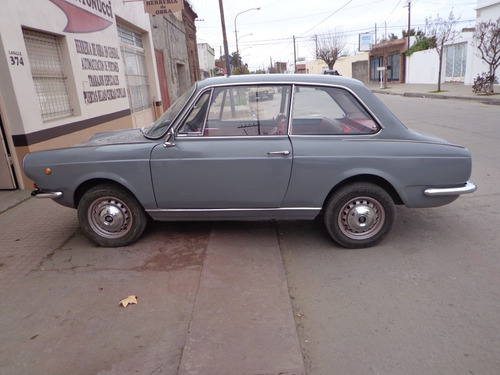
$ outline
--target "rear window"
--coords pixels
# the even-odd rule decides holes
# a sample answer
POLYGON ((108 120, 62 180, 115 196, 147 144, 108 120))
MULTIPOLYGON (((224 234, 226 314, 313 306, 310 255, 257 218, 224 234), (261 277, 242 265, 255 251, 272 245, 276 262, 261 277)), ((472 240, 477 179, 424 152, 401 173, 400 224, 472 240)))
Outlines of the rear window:
POLYGON ((296 86, 294 97, 292 120, 292 134, 297 135, 336 135, 359 134, 371 134, 376 133, 380 128, 369 114, 350 92, 339 88, 335 88, 318 86, 296 86))

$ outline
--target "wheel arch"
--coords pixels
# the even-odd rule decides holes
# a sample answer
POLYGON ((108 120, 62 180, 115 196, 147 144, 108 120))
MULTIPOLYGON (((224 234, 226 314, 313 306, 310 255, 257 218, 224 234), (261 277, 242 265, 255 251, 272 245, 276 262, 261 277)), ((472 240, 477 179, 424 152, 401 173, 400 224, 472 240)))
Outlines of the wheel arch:
POLYGON ((340 182, 331 189, 323 203, 323 209, 324 209, 331 196, 339 189, 349 184, 363 182, 372 183, 384 189, 390 196, 396 205, 400 205, 404 204, 404 203, 397 191, 391 183, 385 179, 379 176, 371 174, 361 174, 352 176, 345 179, 340 182))
POLYGON ((80 202, 84 194, 90 189, 98 185, 104 185, 104 184, 113 186, 113 185, 124 189, 132 196, 137 200, 138 200, 136 196, 132 191, 122 184, 116 181, 111 179, 101 178, 95 178, 84 181, 80 184, 76 189, 74 193, 74 208, 78 208, 80 202))

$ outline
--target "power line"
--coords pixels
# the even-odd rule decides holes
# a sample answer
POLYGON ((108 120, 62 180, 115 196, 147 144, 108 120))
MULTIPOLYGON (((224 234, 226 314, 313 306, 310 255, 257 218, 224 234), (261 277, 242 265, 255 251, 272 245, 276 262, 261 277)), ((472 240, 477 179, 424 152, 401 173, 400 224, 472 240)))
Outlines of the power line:
POLYGON ((300 37, 306 34, 324 22, 335 14, 337 13, 350 3, 353 1, 351 0, 350 0, 341 7, 336 10, 320 22, 314 26, 310 29, 298 36, 300 37))

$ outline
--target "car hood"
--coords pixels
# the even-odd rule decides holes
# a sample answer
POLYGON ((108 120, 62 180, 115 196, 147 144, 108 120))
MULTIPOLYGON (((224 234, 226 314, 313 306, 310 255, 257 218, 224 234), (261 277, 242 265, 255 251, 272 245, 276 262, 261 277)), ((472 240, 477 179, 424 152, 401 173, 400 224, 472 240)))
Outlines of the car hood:
POLYGON ((98 133, 90 137, 89 140, 75 145, 72 147, 80 147, 95 146, 117 144, 145 143, 151 142, 144 137, 140 129, 129 129, 127 130, 121 130, 109 132, 98 133))

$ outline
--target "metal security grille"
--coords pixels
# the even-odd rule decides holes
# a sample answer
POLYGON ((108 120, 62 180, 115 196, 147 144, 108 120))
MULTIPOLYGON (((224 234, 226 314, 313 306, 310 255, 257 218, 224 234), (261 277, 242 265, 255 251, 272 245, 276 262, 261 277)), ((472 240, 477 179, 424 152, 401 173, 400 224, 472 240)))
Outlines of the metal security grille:
POLYGON ((117 25, 121 46, 121 50, 125 66, 125 73, 127 78, 129 97, 131 107, 134 112, 150 108, 151 102, 148 76, 146 70, 142 38, 141 35, 133 31, 117 25))
POLYGON ((137 47, 141 49, 143 48, 142 38, 140 34, 131 30, 125 28, 117 24, 118 34, 121 42, 124 43, 137 47))
POLYGON ((31 68, 32 75, 42 114, 43 122, 73 115, 70 104, 66 81, 59 49, 59 42, 55 36, 30 30, 23 29, 23 33, 26 47, 31 68))

